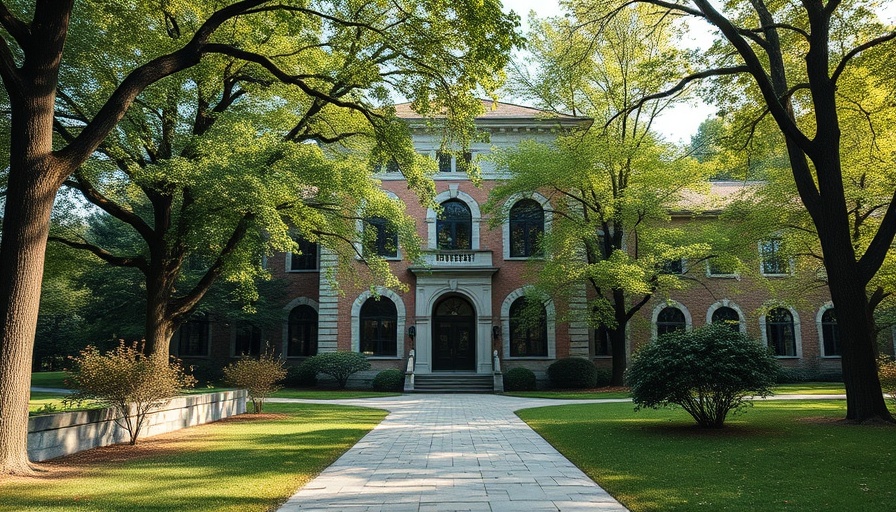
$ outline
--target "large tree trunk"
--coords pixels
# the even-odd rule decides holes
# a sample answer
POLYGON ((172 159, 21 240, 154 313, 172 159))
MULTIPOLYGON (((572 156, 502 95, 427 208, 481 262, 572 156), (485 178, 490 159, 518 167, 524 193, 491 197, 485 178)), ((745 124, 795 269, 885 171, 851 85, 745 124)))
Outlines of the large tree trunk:
POLYGON ((145 326, 145 353, 160 357, 168 357, 171 339, 176 329, 171 317, 168 313, 168 306, 172 293, 172 286, 168 283, 160 264, 153 261, 150 266, 150 272, 146 275, 147 295, 145 326))
POLYGON ((622 290, 617 289, 613 290, 614 304, 614 314, 617 324, 616 328, 608 331, 611 343, 612 367, 611 386, 624 386, 624 377, 627 366, 626 338, 627 324, 628 321, 626 313, 625 295, 622 290))
POLYGON ((27 457, 28 402, 30 393, 31 365, 40 299, 45 250, 49 228, 49 220, 57 187, 39 171, 28 174, 18 173, 10 178, 5 217, 3 221, 3 238, 0 248, 0 311, 3 315, 2 340, 0 347, 0 474, 26 474, 32 472, 27 457))

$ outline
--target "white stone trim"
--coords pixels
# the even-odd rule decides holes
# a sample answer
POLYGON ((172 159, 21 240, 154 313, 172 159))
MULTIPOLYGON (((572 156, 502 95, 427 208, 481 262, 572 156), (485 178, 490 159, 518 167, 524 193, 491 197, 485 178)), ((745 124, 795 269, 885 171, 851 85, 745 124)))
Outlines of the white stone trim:
POLYGON ((722 307, 727 307, 732 309, 739 315, 739 331, 744 334, 746 334, 746 323, 747 321, 746 316, 738 305, 728 299, 723 299, 709 306, 706 315, 706 324, 708 325, 712 323, 712 317, 715 311, 722 307))
POLYGON ((510 196, 504 203, 501 213, 502 217, 503 257, 504 260, 520 260, 539 259, 544 257, 510 257, 510 236, 509 215, 512 208, 519 201, 525 199, 530 199, 534 200, 540 204, 544 213, 544 234, 550 233, 552 222, 552 207, 548 199, 544 196, 536 192, 531 192, 527 193, 520 193, 510 196))
MULTIPOLYGON (((382 287, 376 287, 376 293, 382 297, 391 300, 396 307, 397 317, 396 325, 397 333, 397 341, 396 339, 397 351, 396 356, 389 356, 369 357, 369 359, 402 359, 404 355, 406 328, 406 307, 400 295, 389 289, 382 287)), ((364 303, 375 295, 369 290, 365 290, 354 301, 351 308, 351 350, 357 353, 360 349, 360 311, 364 303)))
MULTIPOLYGON (((358 217, 355 222, 355 226, 358 239, 353 242, 356 254, 354 259, 359 260, 363 259, 364 253, 362 242, 363 232, 365 227, 364 220, 366 218, 364 210, 365 201, 356 213, 358 217)), ((401 244, 397 239, 396 256, 382 257, 385 261, 400 261, 402 258, 401 244)), ((388 190, 381 191, 393 201, 402 202, 400 198, 393 192, 388 190)))
MULTIPOLYGON (((450 183, 449 189, 435 196, 433 202, 440 204, 451 199, 457 199, 463 202, 469 207, 471 214, 471 250, 480 250, 480 233, 481 211, 479 205, 474 198, 465 192, 459 190, 459 184, 455 183, 450 183)), ((435 250, 438 248, 436 227, 437 229, 437 214, 432 208, 428 208, 426 214, 428 241, 427 245, 428 249, 435 250)))
POLYGON ((831 309, 834 309, 833 303, 828 301, 819 308, 816 314, 816 324, 819 354, 821 358, 840 359, 841 355, 826 355, 824 352, 824 342, 823 335, 822 318, 825 312, 831 309))
POLYGON ((687 307, 677 301, 671 300, 661 302, 654 307, 651 316, 651 336, 654 341, 657 337, 657 322, 659 313, 664 309, 668 307, 674 307, 679 309, 683 314, 685 318, 685 327, 686 331, 690 331, 692 328, 692 317, 687 307))
POLYGON ((547 328, 547 356, 521 357, 510 357, 510 319, 509 315, 512 304, 518 299, 525 296, 527 291, 534 290, 533 285, 527 285, 513 291, 507 295, 502 304, 501 309, 501 333, 504 359, 513 360, 538 359, 556 359, 556 313, 554 304, 552 300, 548 299, 542 302, 545 309, 547 328))
MULTIPOLYGON (((802 345, 800 320, 799 315, 795 309, 789 306, 777 306, 769 309, 776 309, 779 307, 786 309, 790 312, 793 318, 794 326, 795 349, 796 355, 794 356, 774 356, 780 359, 797 359, 802 358, 802 345)), ((766 314, 764 311, 759 318, 759 322, 761 334, 761 340, 764 346, 768 347, 768 340, 766 326, 766 314)))

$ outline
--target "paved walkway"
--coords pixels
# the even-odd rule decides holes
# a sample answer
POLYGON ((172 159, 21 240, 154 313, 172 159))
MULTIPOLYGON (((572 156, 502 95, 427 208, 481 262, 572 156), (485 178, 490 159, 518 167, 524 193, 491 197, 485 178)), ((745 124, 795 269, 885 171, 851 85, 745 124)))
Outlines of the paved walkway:
MULTIPOLYGON (((490 395, 422 395, 418 394, 374 399, 338 400, 326 402, 386 409, 391 412, 387 418, 321 474, 297 492, 280 510, 284 512, 315 510, 413 512, 480 511, 484 512, 585 511, 627 511, 624 507, 518 418, 512 411, 533 407, 571 403, 624 402, 630 400, 558 400, 528 399, 490 395)), ((320 402, 311 400, 270 399, 271 402, 320 402)))

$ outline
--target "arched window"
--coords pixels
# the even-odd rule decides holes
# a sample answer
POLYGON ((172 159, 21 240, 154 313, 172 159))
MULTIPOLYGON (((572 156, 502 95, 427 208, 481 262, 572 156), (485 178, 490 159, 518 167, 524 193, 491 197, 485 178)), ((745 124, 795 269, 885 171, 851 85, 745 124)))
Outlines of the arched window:
POLYGON ((360 328, 359 351, 370 356, 397 356, 397 309, 393 301, 381 296, 379 300, 372 298, 367 299, 361 307, 359 319, 360 328))
POLYGON ((660 335, 673 332, 679 330, 684 330, 686 327, 686 321, 684 313, 679 308, 669 306, 671 307, 666 307, 659 312, 656 323, 656 329, 657 335, 660 335))
POLYGON ((776 308, 769 311, 766 315, 765 321, 766 337, 768 346, 772 348, 776 356, 796 356, 796 344, 795 329, 793 315, 786 308, 776 308))
POLYGON ((260 355, 262 347, 261 339, 262 333, 260 328, 248 322, 240 321, 235 325, 234 356, 256 356, 260 355))
POLYGON ((293 271, 317 270, 318 266, 318 244, 307 240, 301 237, 294 239, 298 245, 299 249, 298 253, 290 253, 288 270, 293 271))
POLYGON ((510 257, 528 257, 541 255, 539 244, 544 231, 545 214, 543 209, 539 203, 531 199, 524 199, 514 204, 509 213, 510 235, 510 257))
POLYGON ((821 321, 821 334, 823 345, 823 356, 841 356, 840 335, 834 308, 829 308, 822 314, 821 321))
POLYGON ((397 257, 398 239, 396 232, 392 228, 388 220, 381 217, 372 217, 365 220, 367 228, 371 230, 364 238, 365 244, 364 251, 368 254, 375 254, 382 257, 397 257))
POLYGON ((547 316, 544 306, 540 304, 533 305, 524 296, 512 302, 509 312, 510 338, 510 357, 546 357, 548 353, 547 346, 547 316))
POLYGON ((718 308, 712 313, 711 322, 714 324, 720 323, 729 327, 733 332, 740 332, 740 317, 737 311, 730 307, 723 306, 718 308))
POLYGON ((288 320, 288 329, 287 352, 287 357, 304 357, 316 355, 318 342, 318 313, 314 308, 308 305, 300 305, 291 310, 288 320))
POLYGON ((442 211, 437 220, 437 238, 438 248, 444 250, 468 250, 472 248, 472 215, 470 209, 463 201, 452 199, 442 203, 442 211))

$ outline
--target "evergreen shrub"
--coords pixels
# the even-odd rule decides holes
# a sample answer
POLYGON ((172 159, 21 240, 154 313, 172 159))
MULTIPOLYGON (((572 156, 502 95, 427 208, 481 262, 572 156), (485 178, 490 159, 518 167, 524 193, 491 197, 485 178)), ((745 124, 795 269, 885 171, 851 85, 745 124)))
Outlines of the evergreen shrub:
POLYGON ((588 389, 596 387, 597 377, 597 370, 593 363, 586 359, 574 357, 565 358, 557 360, 548 367, 547 374, 552 387, 560 389, 588 389))
POLYGON ((284 380, 284 386, 291 388, 311 388, 317 386, 317 373, 313 366, 309 364, 307 359, 297 366, 291 366, 287 368, 287 374, 284 380))
POLYGON ((370 369, 370 364, 362 353, 355 352, 341 351, 339 352, 333 352, 321 353, 310 358, 305 362, 318 374, 322 373, 336 379, 339 388, 344 389, 348 379, 351 375, 357 372, 370 369))
POLYGON ((529 368, 517 367, 507 371, 503 376, 504 387, 505 391, 532 391, 536 390, 536 376, 529 368))
POLYGON ((375 376, 372 382, 372 388, 376 391, 380 391, 399 392, 403 391, 405 377, 404 373, 397 369, 388 369, 380 372, 375 376))
POLYGON ((636 409, 678 405, 685 409, 701 427, 721 428, 729 412, 737 412, 750 403, 751 396, 769 396, 779 373, 779 364, 768 348, 725 325, 712 324, 689 331, 681 330, 662 335, 636 352, 626 373, 626 377, 636 409))

